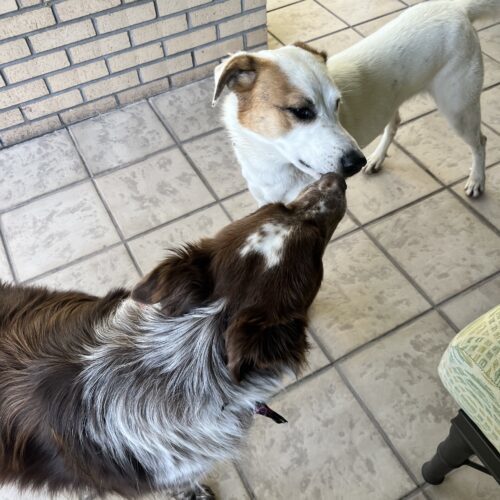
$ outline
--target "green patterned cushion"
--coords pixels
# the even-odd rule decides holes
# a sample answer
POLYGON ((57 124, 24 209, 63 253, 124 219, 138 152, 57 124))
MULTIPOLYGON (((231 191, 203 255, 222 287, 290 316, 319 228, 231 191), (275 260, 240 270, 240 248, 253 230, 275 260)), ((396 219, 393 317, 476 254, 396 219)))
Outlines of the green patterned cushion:
POLYGON ((500 451, 500 304, 470 324, 455 336, 442 357, 439 367, 439 374, 443 384, 461 408, 476 424, 495 447, 500 451))

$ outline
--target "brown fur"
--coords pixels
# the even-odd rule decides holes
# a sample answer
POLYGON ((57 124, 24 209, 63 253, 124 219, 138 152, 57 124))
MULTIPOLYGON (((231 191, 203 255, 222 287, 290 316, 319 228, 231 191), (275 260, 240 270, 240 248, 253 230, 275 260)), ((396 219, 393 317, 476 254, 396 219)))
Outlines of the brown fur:
POLYGON ((216 90, 214 99, 218 98, 226 84, 235 93, 238 99, 238 117, 241 124, 245 127, 261 135, 272 138, 280 137, 292 129, 296 121, 295 117, 289 112, 287 108, 299 108, 306 104, 306 98, 297 88, 292 85, 283 71, 274 63, 250 54, 241 54, 233 57, 227 62, 218 78, 216 90))
POLYGON ((293 44, 293 45, 309 52, 316 56, 318 56, 322 61, 326 63, 328 56, 326 52, 327 51, 319 51, 313 47, 303 42, 299 41, 294 43, 293 44))
MULTIPOLYGON (((219 339, 212 349, 222 349, 234 379, 240 381, 250 372, 257 370, 279 373, 285 368, 299 371, 305 362, 308 345, 305 330, 308 310, 319 288, 322 278, 322 254, 331 234, 345 212, 344 183, 332 173, 324 179, 314 184, 295 202, 287 206, 279 204, 265 206, 253 214, 224 228, 216 237, 205 239, 172 254, 136 286, 131 295, 138 302, 158 304, 169 317, 187 314, 196 308, 223 298, 225 305, 218 322, 219 339), (253 253, 242 256, 240 251, 248 236, 258 230, 267 221, 292 227, 278 265, 267 269, 261 255, 253 253), (319 211, 315 208, 320 198, 327 210, 319 211)), ((86 432, 87 415, 82 402, 83 387, 81 377, 85 347, 100 345, 94 327, 112 316, 119 305, 130 296, 128 291, 116 290, 101 298, 77 292, 53 292, 41 288, 14 286, 0 283, 0 482, 16 481, 22 486, 47 487, 54 492, 64 489, 91 489, 100 493, 115 492, 129 497, 148 492, 155 483, 130 449, 129 465, 117 464, 99 442, 93 441, 86 432)), ((159 375, 144 371, 143 378, 159 375)))

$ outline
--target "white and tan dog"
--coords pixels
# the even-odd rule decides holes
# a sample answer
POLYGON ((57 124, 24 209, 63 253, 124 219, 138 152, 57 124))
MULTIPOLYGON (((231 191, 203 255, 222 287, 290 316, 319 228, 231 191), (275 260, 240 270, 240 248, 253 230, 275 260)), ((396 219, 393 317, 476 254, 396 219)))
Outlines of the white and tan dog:
POLYGON ((349 177, 363 168, 367 174, 379 170, 399 124, 398 108, 408 99, 421 92, 427 91, 433 96, 439 109, 457 133, 471 147, 473 162, 465 190, 468 196, 479 197, 485 186, 485 137, 481 132, 480 96, 483 82, 483 66, 480 43, 471 22, 500 13, 500 0, 444 0, 427 2, 410 8, 378 31, 346 50, 327 59, 326 55, 302 43, 257 53, 237 52, 215 69, 214 105, 225 86, 231 91, 225 101, 224 120, 233 141, 237 157, 252 194, 260 204, 280 201, 289 202, 308 184, 325 172, 337 172, 349 177), (367 163, 361 149, 383 132, 382 139, 367 163))

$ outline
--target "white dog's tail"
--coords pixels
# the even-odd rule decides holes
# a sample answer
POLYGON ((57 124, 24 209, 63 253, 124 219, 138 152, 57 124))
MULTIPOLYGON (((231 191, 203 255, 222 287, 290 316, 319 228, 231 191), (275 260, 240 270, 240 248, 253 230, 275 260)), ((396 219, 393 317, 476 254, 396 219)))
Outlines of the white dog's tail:
POLYGON ((471 22, 475 21, 482 18, 493 17, 500 15, 500 0, 456 0, 459 5, 464 9, 471 22))

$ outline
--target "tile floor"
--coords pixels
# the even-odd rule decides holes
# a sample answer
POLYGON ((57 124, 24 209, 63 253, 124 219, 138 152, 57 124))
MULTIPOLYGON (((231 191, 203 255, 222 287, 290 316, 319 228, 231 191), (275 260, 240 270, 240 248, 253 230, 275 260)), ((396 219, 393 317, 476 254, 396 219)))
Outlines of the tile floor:
MULTIPOLYGON (((469 153, 434 110, 434 103, 423 95, 403 106, 404 121, 381 174, 369 177, 359 175, 349 181, 348 201, 350 210, 325 255, 325 282, 312 310, 311 327, 314 344, 309 371, 276 397, 274 406, 289 419, 288 426, 276 426, 264 419, 257 419, 247 450, 238 464, 221 467, 209 478, 222 499, 296 500, 325 499, 382 499, 498 499, 500 492, 494 481, 471 469, 458 470, 439 488, 424 484, 419 467, 434 451, 456 409, 437 378, 438 359, 456 331, 500 300, 500 24, 480 23, 486 70, 483 114, 488 143, 487 193, 479 200, 465 199, 462 189, 468 169, 469 153)), ((84 122, 0 152, 0 277, 6 280, 85 290, 99 295, 112 286, 131 285, 161 259, 166 248, 209 234, 254 209, 220 121, 219 111, 211 108, 212 81, 205 80, 84 122)), ((379 0, 269 0, 269 43, 273 47, 300 39, 332 52, 345 48, 378 28, 415 1, 379 0)), ((20 495, 13 488, 2 488, 0 500, 35 499, 33 494, 20 495)))

